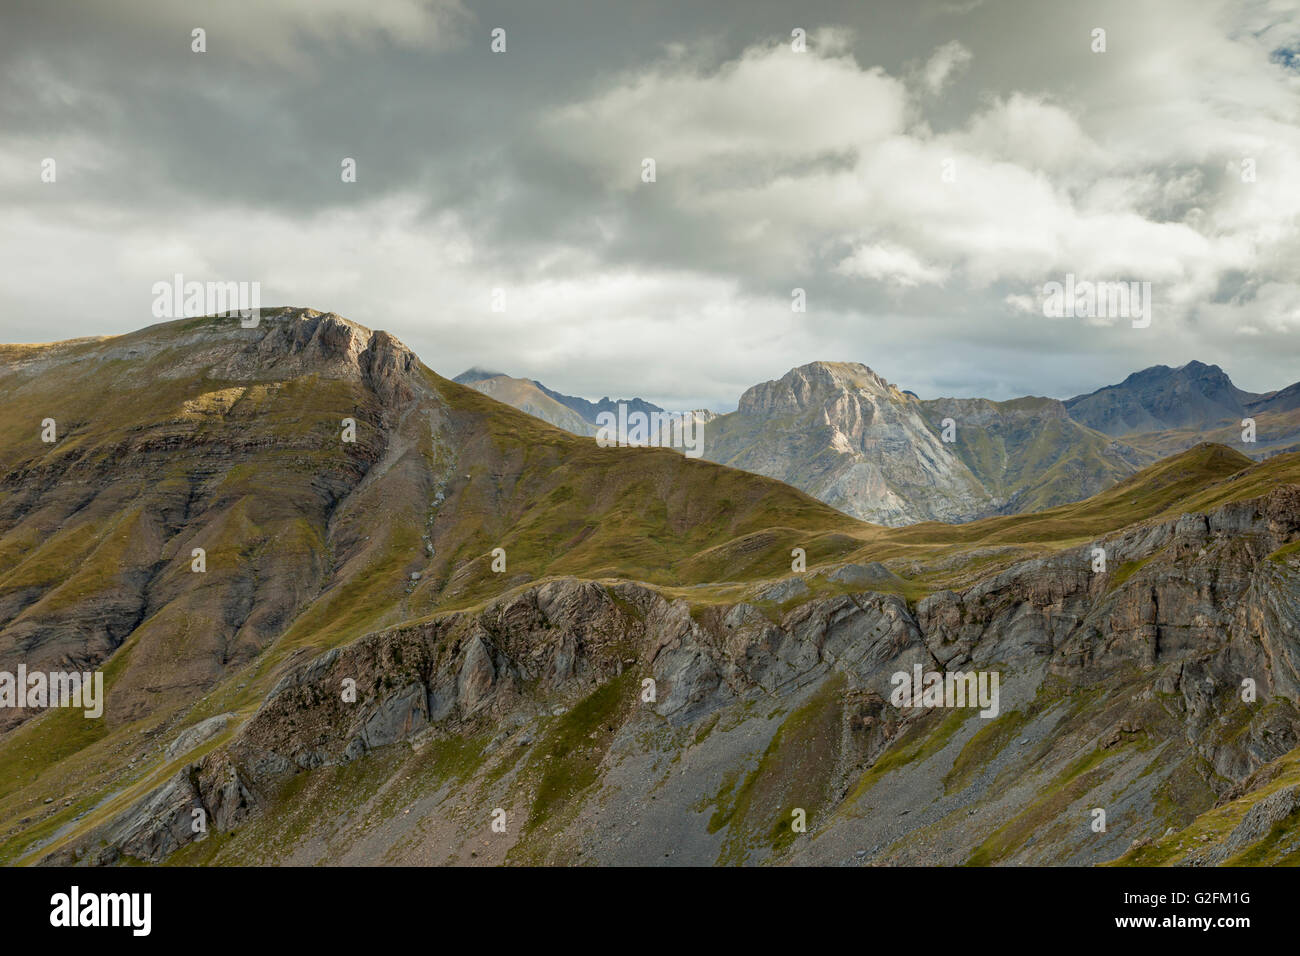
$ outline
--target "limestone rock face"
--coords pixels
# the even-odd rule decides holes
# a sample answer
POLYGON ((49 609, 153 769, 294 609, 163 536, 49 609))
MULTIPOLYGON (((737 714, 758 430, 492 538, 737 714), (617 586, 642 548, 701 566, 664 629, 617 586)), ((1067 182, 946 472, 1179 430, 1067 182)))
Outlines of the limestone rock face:
MULTIPOLYGON (((811 802, 808 784, 849 815, 820 813, 818 840, 792 852, 791 862, 873 859, 907 832, 913 837, 888 860, 963 863, 989 834, 1038 801, 1055 776, 1098 753, 1119 771, 1080 777, 1080 804, 1151 807, 1163 792, 1205 789, 1204 805, 1263 786, 1256 774, 1300 745, 1300 570, 1270 557, 1300 538, 1300 488, 1285 485, 1255 499, 1152 522, 1043 557, 1013 563, 962 590, 939 590, 912 605, 898 595, 864 591, 804 599, 784 613, 771 610, 772 585, 756 587, 750 600, 698 607, 639 584, 557 579, 513 591, 477 611, 448 613, 421 624, 390 628, 293 666, 235 738, 51 861, 120 854, 160 860, 191 840, 186 815, 201 805, 226 829, 260 814, 287 778, 362 759, 376 749, 494 733, 489 753, 542 750, 541 766, 564 757, 545 730, 579 718, 602 695, 616 694, 605 715, 564 745, 604 739, 600 787, 586 796, 617 815, 649 801, 691 820, 699 785, 679 790, 632 768, 699 758, 728 780, 752 764, 755 746, 767 762, 791 759, 802 769, 769 767, 744 806, 786 793, 811 802), (971 716, 950 750, 939 745, 934 760, 895 761, 884 782, 874 783, 873 761, 937 732, 928 712, 889 703, 896 676, 914 669, 1000 675, 1000 719, 1014 721, 1015 734, 973 767, 954 761, 984 721, 971 716), (1241 677, 1250 676, 1264 705, 1241 709, 1241 677), (857 819, 881 842, 859 857, 857 819), (347 704, 336 691, 346 677, 356 681, 358 700, 347 704), (865 800, 897 809, 859 817, 865 800), (1092 569, 1096 547, 1108 554, 1108 571, 1092 569), (789 717, 770 727, 760 715, 772 709, 789 717)), ((1144 809, 1115 834, 1089 843, 1071 827, 1002 849, 998 859, 1025 862, 1101 861, 1159 836, 1168 825, 1144 809)), ((1294 786, 1259 804, 1205 860, 1219 863, 1294 813, 1294 786)), ((575 809, 574 830, 547 837, 610 861, 631 862, 637 854, 617 840, 593 843, 575 809)), ((710 862, 729 845, 761 851, 738 821, 724 846, 711 840, 701 831, 663 837, 710 862)), ((842 584, 888 576, 869 566, 844 565, 825 577, 842 584)), ((508 787, 529 787, 527 772, 508 787)))
POLYGON ((488 648, 480 636, 476 635, 470 640, 458 678, 458 699, 461 709, 467 713, 472 713, 475 708, 489 693, 495 678, 495 671, 488 648))
POLYGON ((996 512, 997 502, 926 421, 920 402, 860 364, 818 362, 791 370, 779 380, 756 385, 742 395, 737 412, 709 421, 704 430, 704 458, 783 480, 851 515, 880 524, 897 525, 926 520, 958 521, 996 512))
POLYGON ((165 750, 165 755, 168 759, 172 759, 191 750, 221 733, 227 726, 234 715, 227 713, 204 720, 182 732, 165 750))

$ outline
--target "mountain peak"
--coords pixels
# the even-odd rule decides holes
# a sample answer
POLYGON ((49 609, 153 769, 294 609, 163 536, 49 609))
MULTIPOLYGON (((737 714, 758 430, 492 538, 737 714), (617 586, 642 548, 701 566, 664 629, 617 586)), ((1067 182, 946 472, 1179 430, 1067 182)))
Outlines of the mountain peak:
POLYGON ((1177 374, 1200 379, 1207 379, 1220 380, 1231 385, 1231 380, 1227 373, 1218 365, 1205 363, 1193 359, 1176 370, 1177 374))
POLYGON ((1072 417, 1088 426, 1113 436, 1175 428, 1204 428, 1225 423, 1240 417, 1246 405, 1263 397, 1237 388, 1222 367, 1193 360, 1177 368, 1161 365, 1153 366, 1131 374, 1121 383, 1069 399, 1065 404, 1072 417))
POLYGON ((822 371, 838 380, 853 382, 864 379, 874 382, 884 382, 885 380, 866 365, 858 362, 848 362, 819 360, 798 367, 791 371, 822 371))
POLYGON ((302 343, 318 336, 329 342, 342 343, 349 340, 360 345, 363 351, 376 331, 336 313, 307 307, 286 306, 264 310, 257 328, 289 332, 290 338, 279 340, 287 344, 302 343))
POLYGON ((482 366, 475 365, 454 377, 452 381, 461 384, 469 384, 494 378, 507 377, 507 373, 482 366))
MULTIPOLYGON (((1148 382, 1190 379, 1222 381, 1232 386, 1230 378, 1219 365, 1204 363, 1198 360, 1192 360, 1181 366, 1173 367, 1162 364, 1154 365, 1132 373, 1126 377, 1121 385, 1146 383, 1148 382)), ((1107 386, 1111 388, 1117 388, 1122 386, 1107 386)))
POLYGON ((903 393, 868 367, 860 363, 817 361, 791 369, 779 379, 758 384, 747 390, 739 400, 738 410, 743 413, 769 412, 782 410, 799 411, 823 404, 838 394, 855 391, 864 391, 880 398, 905 400, 903 393))
MULTIPOLYGON (((334 377, 362 377, 382 394, 390 392, 395 383, 394 376, 411 370, 419 363, 413 352, 391 334, 381 330, 372 330, 335 313, 306 308, 287 307, 268 311, 254 329, 234 327, 228 341, 235 350, 226 362, 217 364, 213 369, 233 379, 285 378, 314 373, 334 377)), ((226 330, 218 326, 216 335, 225 336, 226 330)))

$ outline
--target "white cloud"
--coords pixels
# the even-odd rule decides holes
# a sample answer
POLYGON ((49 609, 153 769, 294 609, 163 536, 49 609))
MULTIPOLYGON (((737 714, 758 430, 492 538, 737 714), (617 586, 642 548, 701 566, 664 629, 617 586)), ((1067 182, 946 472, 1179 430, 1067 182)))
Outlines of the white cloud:
POLYGON ((1077 118, 1061 106, 1048 102, 1044 98, 1017 91, 1006 97, 998 99, 973 116, 966 131, 954 138, 956 143, 969 152, 989 159, 1011 162, 1025 169, 1046 171, 1054 174, 1069 173, 1089 175, 1107 166, 1108 160, 1104 153, 1081 127, 1077 118))
POLYGON ((641 72, 620 77, 607 93, 551 111, 540 123, 542 133, 554 149, 577 162, 600 169, 610 186, 627 189, 639 188, 642 158, 656 159, 659 183, 672 185, 674 177, 703 172, 702 167, 724 161, 751 164, 736 175, 773 173, 793 162, 863 148, 902 129, 907 99, 903 83, 878 69, 861 69, 849 55, 835 53, 845 42, 833 31, 827 31, 803 53, 796 53, 784 42, 753 47, 713 70, 695 61, 672 57, 641 72))
POLYGON ((958 41, 953 40, 938 48, 926 63, 922 73, 923 81, 927 91, 933 95, 937 95, 959 74, 968 66, 972 58, 971 52, 958 41))
POLYGON ((947 275, 945 269, 924 263, 909 250, 890 243, 874 243, 861 246, 836 266, 835 271, 844 275, 854 275, 907 287, 923 284, 941 284, 947 275))
MULTIPOLYGON (((1140 55, 1108 54, 1097 90, 1131 90, 1119 106, 1092 91, 1017 89, 985 98, 961 126, 936 134, 908 94, 907 81, 863 65, 846 53, 793 55, 782 43, 753 46, 731 61, 707 69, 687 55, 625 76, 594 98, 554 110, 543 123, 551 143, 571 161, 587 165, 619 190, 652 189, 642 200, 715 241, 705 247, 721 263, 747 262, 756 274, 801 275, 815 284, 819 267, 836 276, 913 292, 939 284, 954 294, 983 295, 993 309, 1017 308, 1045 282, 1070 272, 1095 281, 1152 281, 1169 329, 1179 325, 1214 296, 1225 276, 1274 268, 1286 287, 1296 287, 1300 271, 1275 251, 1296 244, 1300 196, 1300 135, 1277 125, 1285 103, 1295 109, 1298 90, 1249 38, 1226 35, 1214 21, 1222 11, 1209 7, 1174 39, 1190 62, 1171 61, 1147 17, 1122 34, 1126 46, 1140 42, 1140 55), (1251 188, 1205 171, 1207 159, 1223 162, 1235 148, 1251 148, 1268 174, 1251 188), (643 188, 636 176, 641 155, 659 160, 659 183, 643 188), (1222 86, 1207 63, 1220 56, 1229 76, 1222 86), (1252 112, 1243 103, 1257 89, 1264 109, 1252 112), (1196 96, 1174 88, 1188 80, 1196 96), (829 154, 838 162, 810 161, 829 154)), ((910 82, 925 92, 941 90, 973 60, 966 46, 955 40, 938 48, 910 82)))
POLYGON ((1026 314, 1040 314, 1041 305, 1032 294, 1009 294, 1003 300, 1013 311, 1026 314))

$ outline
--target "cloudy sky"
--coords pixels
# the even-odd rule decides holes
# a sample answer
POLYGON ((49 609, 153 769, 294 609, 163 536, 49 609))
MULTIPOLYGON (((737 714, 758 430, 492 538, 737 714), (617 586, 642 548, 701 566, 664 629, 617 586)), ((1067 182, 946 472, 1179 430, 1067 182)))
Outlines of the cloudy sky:
POLYGON ((311 305, 396 334, 445 376, 482 364, 590 397, 637 394, 670 407, 732 408, 743 389, 810 360, 860 361, 921 396, 1073 396, 1153 364, 1220 363, 1243 388, 1264 392, 1300 379, 1300 11, 1295 0, 821 2, 556 0, 523 4, 450 0, 97 0, 85 3, 3 0, 0 36, 0 338, 16 342, 119 333, 151 324, 152 284, 171 278, 260 282, 263 304, 311 305), (1044 318, 1043 286, 1070 273, 1092 281, 1150 281, 1154 303, 1150 328, 1111 318, 1044 318), (805 289, 807 312, 792 311, 792 289, 805 289), (342 182, 343 159, 356 160, 356 183, 342 182), (206 31, 206 53, 191 50, 194 28, 206 31), (56 182, 42 182, 44 159, 55 159, 56 182), (505 30, 505 52, 492 52, 493 30, 505 30), (492 311, 492 290, 504 290, 505 312, 492 311), (655 160, 655 182, 643 182, 644 159, 655 160))

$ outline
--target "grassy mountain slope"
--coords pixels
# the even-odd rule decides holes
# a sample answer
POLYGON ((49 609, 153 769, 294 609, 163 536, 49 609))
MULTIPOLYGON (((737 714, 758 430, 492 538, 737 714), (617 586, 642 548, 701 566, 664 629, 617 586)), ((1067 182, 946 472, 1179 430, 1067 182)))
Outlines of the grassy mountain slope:
MULTIPOLYGON (((0 806, 9 827, 33 810, 47 787, 73 801, 65 815, 120 783, 121 765, 146 760, 183 712, 195 718, 254 708, 288 659, 445 606, 470 604, 546 574, 622 575, 666 583, 694 581, 702 568, 722 568, 736 580, 754 576, 752 541, 848 549, 835 535, 857 523, 787 486, 653 449, 602 449, 431 373, 392 338, 310 310, 285 310, 244 331, 234 319, 186 319, 110 339, 6 349, 0 387, 12 412, 0 427, 0 668, 91 669, 107 663, 107 716, 96 722, 54 711, 5 738, 0 806), (57 442, 41 442, 41 422, 55 419, 57 442), (491 551, 506 549, 506 573, 493 573, 491 551), (191 570, 195 547, 206 549, 206 571, 191 570), (355 420, 356 442, 342 441, 344 418, 355 420)), ((5 711, 6 729, 32 713, 5 711)))
POLYGON ((1234 447, 1254 458, 1265 458, 1272 455, 1300 450, 1300 410, 1294 409, 1264 410, 1256 412, 1248 409, 1247 415, 1255 420, 1255 442, 1244 442, 1241 417, 1204 429, 1174 429, 1127 436, 1125 441, 1147 453, 1162 457, 1177 453, 1201 441, 1211 441, 1234 447))
MULTIPOLYGON (((109 706, 102 721, 54 710, 0 735, 0 861, 159 859, 188 862, 506 862, 650 859, 678 845, 688 862, 797 861, 810 849, 776 824, 804 800, 826 848, 854 839, 884 781, 925 804, 912 768, 947 759, 954 782, 978 777, 976 757, 1010 735, 937 714, 901 715, 882 704, 891 669, 961 655, 1006 669, 1012 722, 1042 720, 1037 765, 1068 770, 1116 725, 1136 722, 1181 754, 1157 779, 1189 787, 1187 727, 1208 739, 1200 721, 1176 710, 1132 716, 1125 701, 1201 653, 1227 672, 1250 657, 1246 632, 1262 634, 1278 667, 1284 661, 1292 506, 1277 492, 1300 481, 1300 456, 1280 456, 1258 464, 1222 446, 1200 445, 1081 503, 965 524, 887 528, 860 523, 783 484, 660 449, 603 449, 429 372, 393 338, 311 310, 282 310, 251 331, 225 319, 182 320, 113 339, 7 349, 0 389, 13 413, 0 426, 0 665, 105 667, 109 706), (505 840, 484 844, 475 808, 502 806, 515 822, 505 840), (177 828, 197 799, 211 814, 215 832, 197 844, 177 828), (1101 540, 1113 556, 1109 580, 1088 574, 1088 545, 1101 540), (338 702, 339 678, 355 677, 362 699, 351 709, 338 702), (1208 537, 1179 517, 1189 511, 1219 514, 1208 537), (791 575, 791 549, 807 550, 808 574, 791 575), (190 571, 192 547, 207 548, 207 571, 190 571), (645 707, 639 688, 653 674, 659 699, 645 707), (211 733, 188 749, 177 744, 182 729, 211 733), (44 417, 58 422, 58 442, 39 441, 44 417), (356 419, 356 442, 341 441, 343 418, 356 419), (492 549, 505 549, 505 571, 492 570, 492 549)), ((977 863, 1016 857, 1032 819, 1061 812, 1036 789, 1010 811, 971 796, 979 823, 957 841, 977 863)), ((1253 713, 1242 745, 1224 740, 1214 772, 1235 781, 1276 756, 1253 713)), ((1280 701, 1296 696, 1280 671, 1260 684, 1280 701)), ((1178 806, 1192 816, 1217 792, 1203 787, 1178 806)), ((1079 848, 1046 840, 1063 859, 1079 848)))
POLYGON ((1060 401, 1046 398, 1027 397, 1001 402, 978 399, 941 399, 921 402, 930 425, 941 430, 943 419, 951 418, 956 426, 953 450, 1001 506, 1003 513, 1033 512, 1089 497, 1153 461, 1155 456, 1145 455, 1071 419, 1060 401))
MULTIPOLYGON (((1254 465, 1229 450, 1207 445, 1136 477, 1106 499, 1045 519, 1072 534, 1131 519, 1137 522, 1096 539, 1113 558, 1109 573, 1090 573, 1090 544, 1048 548, 1007 568, 975 574, 975 585, 908 603, 873 591, 790 600, 757 581, 742 600, 700 605, 632 584, 602 585, 565 580, 514 591, 484 605, 377 633, 301 665, 287 688, 266 702, 238 733, 189 765, 211 804, 216 784, 234 776, 267 811, 230 813, 220 835, 185 845, 166 858, 173 863, 463 862, 924 863, 1104 862, 1198 818, 1300 742, 1294 629, 1300 580, 1300 465, 1293 459, 1254 465), (886 704, 886 675, 917 663, 1002 672, 1002 713, 986 722, 969 711, 901 711, 886 704), (329 689, 343 673, 376 690, 360 714, 339 704, 329 689), (258 775, 267 753, 290 755, 316 768, 258 775), (1259 701, 1243 706, 1233 695, 1242 672, 1259 681, 1259 701), (492 807, 506 810, 510 825, 499 837, 487 827, 492 807), (659 701, 647 706, 638 693, 644 676, 658 680, 659 701), (796 836, 787 823, 796 807, 808 814, 809 834, 796 836), (1106 834, 1092 832, 1088 814, 1099 805, 1109 812, 1106 834), (430 688, 427 713, 407 695, 411 686, 430 688), (1204 523, 1187 520, 1187 504, 1206 508, 1204 523), (474 659, 480 683, 464 681, 474 659)), ((1045 539, 1047 528, 1021 516, 986 521, 978 541, 1045 539)), ((96 852, 68 836, 39 851, 96 852)), ((880 530, 866 548, 899 546, 896 530, 880 530)), ((135 836, 123 852, 142 853, 158 843, 135 836)), ((942 526, 933 526, 930 547, 944 540, 942 526)))

